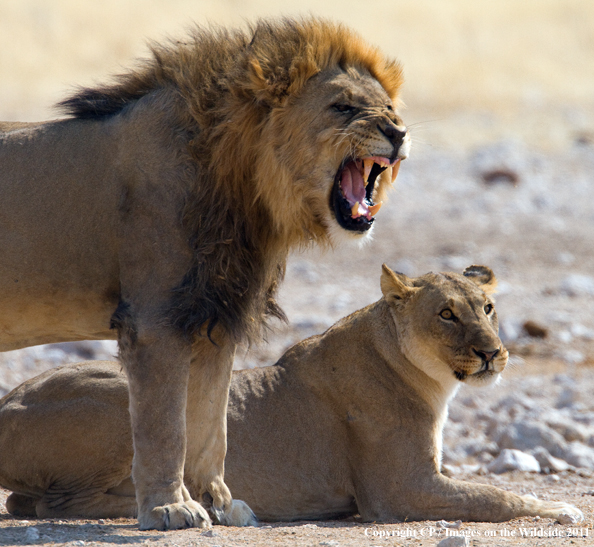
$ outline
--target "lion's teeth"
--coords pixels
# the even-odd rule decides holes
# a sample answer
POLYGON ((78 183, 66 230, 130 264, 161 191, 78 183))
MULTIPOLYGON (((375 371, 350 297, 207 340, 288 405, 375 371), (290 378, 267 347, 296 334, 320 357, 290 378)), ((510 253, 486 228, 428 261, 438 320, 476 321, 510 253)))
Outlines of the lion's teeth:
POLYGON ((351 210, 352 216, 354 219, 355 215, 360 216, 358 213, 359 206, 359 202, 357 201, 353 206, 351 210))
POLYGON ((396 179, 399 171, 400 165, 401 162, 399 160, 392 168, 391 182, 392 182, 393 184, 396 179))
POLYGON ((365 185, 366 188, 367 186, 370 173, 374 164, 374 161, 370 159, 364 159, 363 162, 364 169, 363 178, 365 185))
POLYGON ((383 202, 379 202, 378 204, 373 205, 368 208, 369 212, 372 217, 375 217, 381 207, 383 202))

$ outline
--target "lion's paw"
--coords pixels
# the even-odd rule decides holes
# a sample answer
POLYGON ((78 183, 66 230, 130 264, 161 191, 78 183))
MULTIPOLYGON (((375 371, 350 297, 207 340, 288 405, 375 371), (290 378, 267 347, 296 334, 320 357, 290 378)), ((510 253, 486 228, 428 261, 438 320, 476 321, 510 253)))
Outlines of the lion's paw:
POLYGON ((562 524, 566 524, 571 525, 576 524, 584 520, 583 512, 574 506, 564 502, 552 502, 540 500, 532 496, 523 496, 530 510, 532 515, 548 518, 553 518, 562 524))
POLYGON ((573 525, 583 521, 584 520, 584 516, 581 510, 576 507, 566 503, 561 502, 555 505, 559 505, 558 512, 556 517, 558 522, 563 525, 573 525))
POLYGON ((244 526, 256 526, 258 522, 256 516, 247 504, 241 500, 233 499, 230 508, 227 510, 217 508, 213 506, 211 509, 217 521, 222 525, 243 527, 244 526))
POLYGON ((205 528, 211 526, 212 522, 206 510, 200 504, 195 501, 190 499, 181 503, 177 503, 156 507, 150 511, 147 515, 139 515, 139 526, 140 530, 147 530, 151 529, 164 530, 170 530, 188 528, 194 527, 199 528, 205 528))

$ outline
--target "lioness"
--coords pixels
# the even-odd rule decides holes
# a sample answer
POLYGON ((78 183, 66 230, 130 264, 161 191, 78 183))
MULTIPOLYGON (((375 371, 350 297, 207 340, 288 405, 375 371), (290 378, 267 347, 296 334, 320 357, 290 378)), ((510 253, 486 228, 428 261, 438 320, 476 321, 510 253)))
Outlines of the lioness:
POLYGON ((153 46, 153 58, 104 87, 83 89, 60 105, 69 117, 44 124, 0 123, 0 251, 0 351, 56 341, 117 338, 121 360, 128 380, 134 452, 132 475, 135 482, 140 529, 162 529, 209 525, 209 515, 187 492, 182 475, 192 476, 194 499, 212 499, 212 513, 220 523, 240 525, 254 521, 249 507, 233 501, 223 478, 226 443, 226 410, 232 363, 237 342, 257 338, 267 315, 283 316, 274 299, 289 250, 312 242, 328 244, 342 234, 359 239, 368 235, 383 196, 409 151, 409 134, 395 110, 402 68, 343 26, 312 18, 300 20, 262 21, 243 31, 195 29, 186 41, 153 46), (186 405, 188 377, 195 380, 192 405, 186 405), (197 457, 184 461, 186 449, 197 457), (193 432, 186 446, 186 426, 193 432))
MULTIPOLYGON (((232 378, 228 418, 229 450, 226 462, 226 477, 232 489, 248 502, 259 518, 266 520, 320 519, 356 513, 370 521, 443 519, 501 521, 527 515, 556 518, 565 513, 581 519, 581 511, 565 503, 547 502, 507 492, 491 486, 461 482, 440 475, 441 440, 448 404, 461 383, 487 384, 497 378, 506 365, 508 354, 497 335, 498 323, 491 296, 496 283, 491 269, 472 265, 464 274, 428 274, 413 280, 384 266, 381 282, 384 298, 340 321, 322 335, 310 338, 290 348, 275 366, 235 373, 232 378)), ((117 363, 94 362, 53 369, 25 383, 0 401, 0 485, 15 491, 8 499, 8 511, 19 516, 131 517, 137 513, 134 486, 129 478, 132 461, 131 432, 126 413, 128 398, 125 377, 117 363)), ((193 442, 194 430, 189 428, 188 462, 202 458, 201 448, 193 442)), ((191 493, 199 492, 200 484, 188 470, 184 479, 191 493)), ((189 404, 200 390, 198 374, 190 378, 189 404)))

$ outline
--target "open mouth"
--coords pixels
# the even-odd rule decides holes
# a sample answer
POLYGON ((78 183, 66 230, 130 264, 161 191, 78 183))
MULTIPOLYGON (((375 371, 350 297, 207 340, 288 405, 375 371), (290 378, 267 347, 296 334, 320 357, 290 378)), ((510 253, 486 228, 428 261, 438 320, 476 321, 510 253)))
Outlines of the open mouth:
POLYGON ((345 160, 336 174, 330 200, 330 205, 340 226, 348 231, 363 232, 369 230, 382 203, 374 204, 372 197, 377 177, 388 168, 392 168, 392 183, 396 178, 400 165, 400 159, 391 162, 387 157, 373 157, 345 160))

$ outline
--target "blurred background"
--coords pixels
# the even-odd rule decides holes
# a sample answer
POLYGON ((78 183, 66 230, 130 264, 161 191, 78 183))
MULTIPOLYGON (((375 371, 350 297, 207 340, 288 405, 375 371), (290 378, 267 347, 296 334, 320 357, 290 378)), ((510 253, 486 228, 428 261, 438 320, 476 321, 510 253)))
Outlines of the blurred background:
POLYGON ((104 81, 107 75, 119 72, 147 53, 146 41, 181 36, 191 24, 243 25, 246 20, 267 16, 314 14, 345 22, 405 65, 406 82, 402 96, 408 108, 403 112, 409 124, 422 122, 419 137, 431 146, 456 147, 496 140, 513 133, 532 144, 544 147, 559 147, 591 130, 594 120, 594 4, 589 0, 381 0, 366 2, 347 0, 115 0, 96 2, 74 0, 0 0, 0 119, 28 121, 55 117, 52 105, 69 93, 74 85, 104 81))

